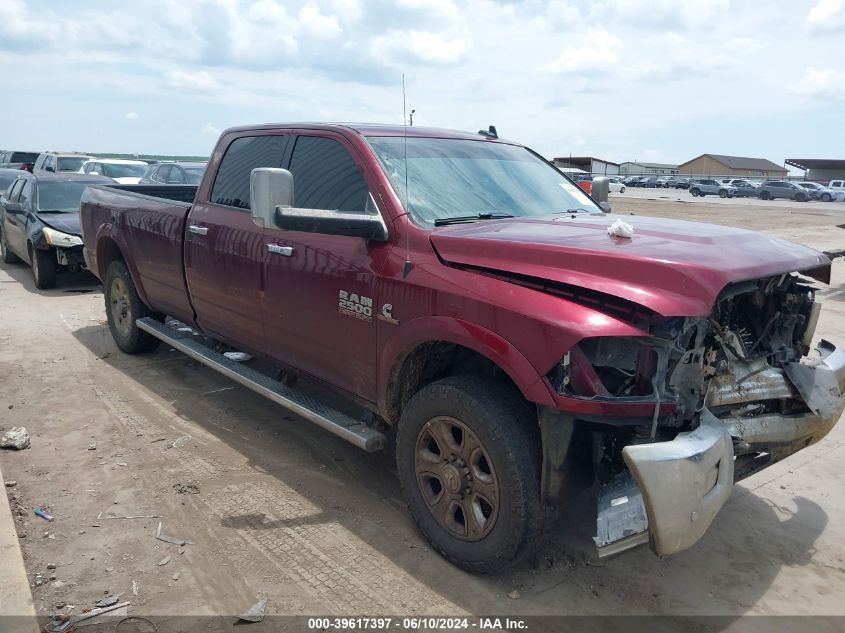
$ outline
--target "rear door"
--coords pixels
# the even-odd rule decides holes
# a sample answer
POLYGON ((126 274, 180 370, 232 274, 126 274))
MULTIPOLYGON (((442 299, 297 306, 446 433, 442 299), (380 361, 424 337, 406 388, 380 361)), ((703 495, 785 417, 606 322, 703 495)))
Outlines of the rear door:
POLYGON ((250 172, 256 167, 281 167, 288 136, 275 133, 249 136, 228 135, 221 140, 220 147, 225 149, 213 186, 203 184, 188 218, 185 241, 185 269, 197 323, 202 329, 250 351, 263 353, 265 344, 261 305, 266 247, 262 229, 254 223, 250 210, 250 172))
MULTIPOLYGON (((376 276, 388 251, 387 245, 367 241, 359 237, 290 231, 269 228, 265 231, 266 253, 266 287, 263 308, 269 353, 278 361, 371 401, 375 401, 376 369, 376 276)), ((357 151, 342 135, 326 132, 303 132, 295 140, 288 166, 294 177, 295 207, 329 211, 378 212, 368 201, 369 190, 375 183, 368 183, 357 151)))
POLYGON ((9 205, 17 205, 22 188, 27 181, 24 179, 18 179, 11 187, 6 203, 6 209, 4 215, 4 223, 2 228, 4 232, 7 245, 14 253, 28 260, 25 247, 25 234, 26 210, 9 210, 9 205))

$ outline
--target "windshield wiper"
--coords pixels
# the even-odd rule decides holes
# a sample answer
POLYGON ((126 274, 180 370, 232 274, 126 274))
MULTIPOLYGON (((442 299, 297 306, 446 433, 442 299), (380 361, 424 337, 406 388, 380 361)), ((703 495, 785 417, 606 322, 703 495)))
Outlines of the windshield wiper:
POLYGON ((514 215, 506 213, 477 213, 479 214, 468 216, 458 216, 454 217, 438 218, 434 220, 434 226, 441 226, 460 223, 470 222, 478 220, 509 218, 515 217, 514 215))

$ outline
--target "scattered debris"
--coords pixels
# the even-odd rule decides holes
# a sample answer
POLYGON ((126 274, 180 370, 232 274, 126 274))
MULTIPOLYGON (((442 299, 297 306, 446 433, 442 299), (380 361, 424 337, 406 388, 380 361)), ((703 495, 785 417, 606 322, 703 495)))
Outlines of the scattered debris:
POLYGON ((174 581, 178 581, 180 576, 180 572, 177 572, 172 575, 172 580, 174 581))
POLYGON ((138 582, 136 580, 132 580, 132 595, 134 596, 138 596, 139 586, 138 582))
POLYGON ((36 587, 40 587, 44 584, 44 580, 42 574, 37 572, 34 579, 34 583, 36 587))
POLYGON ((267 603, 267 599, 265 598, 260 600, 247 611, 239 616, 239 620, 252 623, 261 622, 263 619, 267 603))
POLYGON ((250 360, 253 358, 251 355, 244 352, 234 351, 230 351, 228 352, 224 352, 224 356, 229 359, 238 362, 245 362, 250 360))
POLYGON ((160 437, 151 441, 150 444, 159 442, 164 441, 168 438, 165 437, 160 437))
POLYGON ((35 508, 34 513, 35 515, 40 517, 50 522, 54 520, 53 516, 45 511, 41 506, 35 508))
POLYGON ((180 494, 199 494, 200 490, 198 486, 194 484, 189 484, 177 483, 173 485, 173 489, 180 494))
POLYGON ((46 566, 48 570, 53 570, 57 569, 57 565, 53 563, 50 563, 46 566))
MULTIPOLYGON (((159 522, 156 533, 155 538, 162 541, 167 543, 176 545, 183 546, 187 544, 193 544, 193 542, 183 539, 162 534, 162 522, 159 522)), ((180 550, 180 554, 182 553, 180 550)))
MULTIPOLYGON (((97 516, 97 520, 112 519, 140 519, 157 518, 161 517, 158 515, 129 515, 121 516, 113 515, 109 513, 104 516, 101 511, 97 516)), ((101 527, 96 524, 92 524, 92 527, 101 527)))
POLYGON ((96 450, 97 446, 97 444, 95 443, 91 443, 90 445, 89 443, 88 450, 91 451, 96 450))
POLYGON ((609 235, 615 237, 628 238, 628 239, 632 238, 635 232, 632 225, 618 218, 607 230, 609 235))
POLYGON ((60 601, 55 603, 55 608, 58 609, 63 609, 67 606, 66 602, 62 601, 60 601))
POLYGON ((95 608, 100 608, 109 607, 115 605, 119 600, 119 596, 108 596, 102 599, 95 603, 95 608))
POLYGON ((4 482, 6 487, 14 487, 17 485, 17 481, 13 480, 8 481, 4 482))
POLYGON ((163 566, 167 564, 171 561, 171 558, 172 557, 168 556, 158 562, 157 565, 159 566, 163 566))
POLYGON ((60 588, 66 585, 66 581, 57 580, 53 582, 52 582, 51 586, 56 589, 60 588))
POLYGON ((0 448, 12 448, 18 450, 26 449, 30 447, 30 436, 26 428, 27 427, 13 427, 0 436, 0 448))
POLYGON ((513 600, 517 600, 521 598, 521 595, 519 591, 515 590, 512 590, 508 595, 509 598, 513 600))
POLYGON ((180 448, 184 446, 190 442, 193 436, 189 435, 183 435, 172 442, 171 448, 180 448))
POLYGON ((52 616, 50 620, 45 625, 43 629, 44 633, 62 633, 71 627, 72 623, 68 614, 58 614, 52 616))

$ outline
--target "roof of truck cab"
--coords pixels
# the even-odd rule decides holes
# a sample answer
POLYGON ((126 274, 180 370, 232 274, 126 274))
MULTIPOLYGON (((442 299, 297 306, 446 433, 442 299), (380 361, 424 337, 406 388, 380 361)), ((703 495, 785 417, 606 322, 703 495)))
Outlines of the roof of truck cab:
POLYGON ((394 125, 367 123, 314 123, 301 122, 299 123, 277 123, 239 126, 227 129, 224 133, 272 129, 315 129, 341 132, 351 130, 363 136, 406 136, 412 138, 442 138, 472 140, 486 140, 492 142, 511 142, 500 139, 492 139, 477 133, 448 129, 426 127, 394 125))

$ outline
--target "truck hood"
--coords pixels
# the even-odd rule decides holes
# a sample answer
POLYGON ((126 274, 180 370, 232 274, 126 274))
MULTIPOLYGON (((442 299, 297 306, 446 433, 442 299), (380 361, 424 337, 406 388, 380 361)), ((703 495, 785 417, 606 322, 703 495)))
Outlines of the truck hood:
POLYGON ((830 261, 825 255, 806 247, 751 231, 712 224, 638 216, 590 215, 562 215, 485 221, 435 228, 430 235, 431 243, 441 259, 447 263, 565 284, 623 298, 648 308, 664 316, 707 316, 721 291, 729 283, 802 270, 825 283, 829 281, 830 261), (636 234, 631 238, 611 237, 606 230, 618 218, 633 225, 636 234))
POLYGON ((38 217, 45 225, 62 232, 77 236, 81 236, 80 220, 79 213, 39 213, 38 217))

